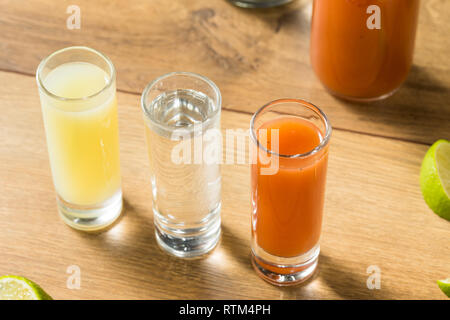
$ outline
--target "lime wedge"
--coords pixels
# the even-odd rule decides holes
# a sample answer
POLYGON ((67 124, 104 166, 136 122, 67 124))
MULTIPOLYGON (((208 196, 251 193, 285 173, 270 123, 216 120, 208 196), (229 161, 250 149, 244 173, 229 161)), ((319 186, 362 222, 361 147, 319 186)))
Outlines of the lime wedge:
POLYGON ((438 280, 437 282, 440 289, 450 298, 450 278, 443 280, 438 280))
POLYGON ((430 208, 438 215, 450 221, 450 142, 446 140, 438 140, 428 150, 423 160, 420 175, 420 181, 422 193, 425 201, 430 208))
POLYGON ((0 300, 52 300, 52 298, 40 287, 35 283, 23 277, 10 275, 0 277, 0 300))

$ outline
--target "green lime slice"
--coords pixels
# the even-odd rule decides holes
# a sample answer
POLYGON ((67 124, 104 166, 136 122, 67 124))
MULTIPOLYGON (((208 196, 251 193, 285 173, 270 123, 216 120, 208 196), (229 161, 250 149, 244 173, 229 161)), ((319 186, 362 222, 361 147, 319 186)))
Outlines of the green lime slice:
POLYGON ((422 193, 425 201, 432 210, 440 216, 450 221, 450 142, 446 140, 438 140, 428 150, 423 160, 420 175, 420 181, 422 193))
POLYGON ((440 289, 450 298, 450 278, 443 280, 438 280, 437 282, 440 289))
POLYGON ((0 300, 53 300, 42 288, 32 281, 23 277, 10 275, 0 277, 0 300))

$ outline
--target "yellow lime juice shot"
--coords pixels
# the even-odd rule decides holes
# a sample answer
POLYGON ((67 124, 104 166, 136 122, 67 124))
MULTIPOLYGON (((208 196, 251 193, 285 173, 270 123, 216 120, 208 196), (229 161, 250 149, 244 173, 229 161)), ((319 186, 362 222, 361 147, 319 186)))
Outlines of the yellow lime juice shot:
POLYGON ((73 228, 86 231, 96 231, 111 225, 120 215, 122 208, 117 109, 114 66, 106 56, 92 49, 85 47, 70 47, 58 51, 45 58, 40 64, 36 74, 40 97, 52 175, 57 195, 58 211, 65 222, 73 228))

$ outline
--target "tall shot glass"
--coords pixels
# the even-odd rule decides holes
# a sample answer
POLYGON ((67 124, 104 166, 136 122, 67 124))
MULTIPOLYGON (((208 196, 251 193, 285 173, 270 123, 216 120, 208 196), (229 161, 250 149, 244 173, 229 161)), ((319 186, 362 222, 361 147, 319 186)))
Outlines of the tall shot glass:
POLYGON ((252 233, 252 263, 259 276, 270 283, 278 285, 289 285, 303 282, 311 276, 316 268, 320 249, 319 244, 322 222, 329 143, 331 132, 331 127, 325 115, 319 108, 303 100, 291 99, 281 99, 266 104, 255 113, 251 121, 252 154, 253 158, 251 170, 252 205, 251 223, 252 233))
POLYGON ((85 47, 68 47, 55 52, 44 59, 38 67, 36 77, 40 98, 53 180, 57 195, 58 210, 63 220, 71 227, 86 231, 96 231, 111 225, 120 215, 122 208, 117 109, 115 78, 115 70, 111 61, 101 53, 93 49, 85 47))
POLYGON ((203 255, 215 247, 220 237, 221 181, 220 166, 222 149, 220 130, 221 97, 219 89, 212 81, 200 75, 184 72, 175 72, 158 77, 146 87, 142 95, 141 102, 144 117, 150 165, 154 223, 157 242, 166 251, 176 256, 188 258, 203 255))

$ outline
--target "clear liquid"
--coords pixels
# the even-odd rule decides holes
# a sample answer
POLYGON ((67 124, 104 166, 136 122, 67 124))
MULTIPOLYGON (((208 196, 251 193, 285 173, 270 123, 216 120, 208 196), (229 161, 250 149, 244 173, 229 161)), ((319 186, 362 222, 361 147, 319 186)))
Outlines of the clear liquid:
POLYGON ((192 90, 177 90, 163 93, 154 99, 146 111, 146 133, 149 152, 154 214, 156 226, 164 232, 174 237, 192 238, 199 237, 213 228, 220 228, 221 179, 219 163, 208 164, 203 161, 194 164, 194 139, 201 139, 203 150, 209 148, 211 143, 218 143, 215 140, 211 141, 203 139, 205 132, 210 129, 220 129, 220 108, 208 97, 200 92, 192 90), (171 152, 182 143, 190 147, 190 163, 175 163, 171 152), (174 137, 173 133, 182 128, 187 135, 174 137), (203 129, 197 132, 199 126, 203 129))
POLYGON ((194 90, 179 89, 179 90, 170 91, 163 93, 154 99, 148 111, 151 115, 153 120, 158 123, 165 126, 169 129, 192 128, 194 125, 203 123, 208 119, 214 116, 218 109, 214 102, 209 97, 202 93, 194 90))

